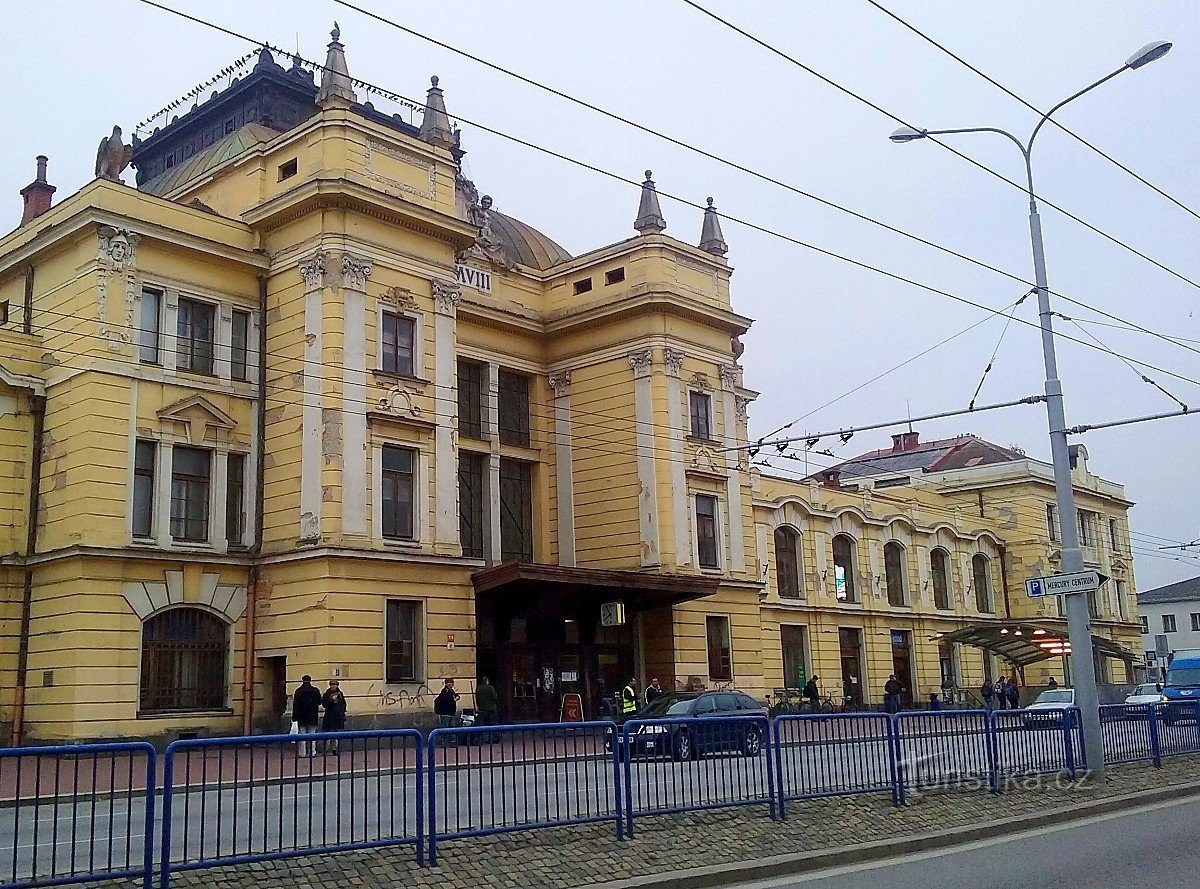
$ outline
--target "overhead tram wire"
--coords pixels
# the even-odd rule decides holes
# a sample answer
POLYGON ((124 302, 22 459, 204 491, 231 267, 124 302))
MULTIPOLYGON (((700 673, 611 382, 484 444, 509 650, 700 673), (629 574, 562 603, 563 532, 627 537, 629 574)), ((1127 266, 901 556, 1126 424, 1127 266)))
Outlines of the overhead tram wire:
MULTIPOLYGON (((647 134, 815 202, 985 269, 1031 287, 1033 283, 1018 275, 993 266, 988 263, 902 229, 734 161, 570 94, 443 41, 418 31, 347 0, 333 0, 338 4, 402 32, 503 74, 535 88, 647 134)), ((1111 319, 1125 321, 1117 316, 1053 290, 1048 290, 1052 295, 1111 319)), ((1125 320, 1130 328, 1187 348, 1180 340, 1125 320)), ((1188 349, 1199 354, 1200 349, 1188 349)))
MULTIPOLYGON (((1140 380, 1156 389, 1180 406, 1186 412, 1189 406, 1152 378, 1140 371, 1130 362, 1120 356, 1117 356, 1140 380)), ((1063 320, 1072 324, 1083 333, 1104 348, 1108 348, 1100 339, 1069 317, 1058 312, 1052 313, 1063 320)))
POLYGON ((995 360, 1013 319, 1016 310, 1025 299, 1036 291, 1031 290, 1019 299, 1010 312, 990 358, 982 373, 978 384, 970 400, 968 409, 973 410, 977 399, 981 391, 987 376, 993 368, 995 360))
MULTIPOLYGON (((692 0, 680 0, 685 4, 838 90, 848 96, 880 113, 903 126, 919 131, 918 127, 798 60, 793 56, 692 0)), ((1039 194, 1034 194, 1038 200, 1099 235, 1195 288, 1200 289, 1199 283, 1110 234, 1039 194)), ((931 141, 989 174, 1026 194, 1027 187, 1011 179, 933 136, 925 135, 931 141)))
MULTIPOLYGON (((875 0, 867 0, 871 5, 997 88, 1038 115, 1044 117, 1044 112, 964 58, 875 0)), ((1060 122, 1052 118, 1048 122, 1063 132, 1198 220, 1200 220, 1200 214, 1175 197, 1149 181, 1060 122)))
MULTIPOLYGON (((761 233, 846 263, 995 315, 1003 315, 1007 310, 1000 310, 822 247, 742 218, 722 213, 722 218, 761 233)), ((642 183, 478 122, 459 116, 459 120, 483 131, 522 146, 617 181, 640 189, 642 183)), ((137 0, 144 4, 259 46, 271 46, 253 38, 160 4, 154 0, 137 0)), ((694 209, 704 211, 707 206, 659 189, 659 195, 694 209)), ((1200 382, 1149 364, 1132 359, 1135 363, 1155 371, 1198 385, 1200 382)), ((279 55, 299 60, 318 70, 324 70, 325 66, 312 62, 281 48, 271 47, 279 55)), ((1056 336, 1094 348, 1099 348, 1083 340, 1056 332, 1056 336)), ((376 90, 383 88, 357 77, 358 82, 376 90)), ((1018 318, 1020 323, 1040 330, 1039 324, 1018 318)), ((416 101, 402 96, 407 101, 416 101)))

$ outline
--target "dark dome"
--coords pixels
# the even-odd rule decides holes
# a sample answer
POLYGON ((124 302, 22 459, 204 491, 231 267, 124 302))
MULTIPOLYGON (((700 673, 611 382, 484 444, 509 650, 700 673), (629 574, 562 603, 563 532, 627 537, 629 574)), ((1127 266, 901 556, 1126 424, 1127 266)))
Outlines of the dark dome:
POLYGON ((569 260, 573 257, 558 244, 534 228, 512 217, 490 209, 489 216, 493 232, 500 239, 511 258, 522 265, 540 270, 545 270, 569 260))

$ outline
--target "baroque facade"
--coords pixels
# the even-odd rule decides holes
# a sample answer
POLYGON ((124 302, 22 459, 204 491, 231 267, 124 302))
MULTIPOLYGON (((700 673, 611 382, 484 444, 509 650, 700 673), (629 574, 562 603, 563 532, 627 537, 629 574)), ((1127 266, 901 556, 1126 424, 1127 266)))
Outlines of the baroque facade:
MULTIPOLYGON (((1020 630, 1020 620, 1061 635, 1057 613, 1023 599, 1023 577, 1054 568, 1050 526, 1025 521, 1052 499, 1041 463, 1013 459, 890 480, 887 492, 867 479, 782 480, 750 464, 740 338, 752 322, 731 308, 726 242, 711 201, 695 247, 670 235, 648 170, 632 237, 577 256, 495 206, 462 174, 463 149, 435 77, 418 127, 358 100, 336 31, 319 79, 262 51, 252 72, 122 154, 119 136, 89 185, 51 207, 44 160, 25 197, 23 225, 0 240, 0 443, 0 719, 15 741, 276 730, 298 677, 339 678, 358 726, 425 723, 441 678, 458 678, 466 706, 478 675, 492 676, 510 720, 557 720, 564 694, 579 694, 587 717, 601 716, 630 675, 679 687, 727 685, 761 696, 818 672, 826 689, 877 703, 886 674, 903 669, 911 698, 1007 669, 973 646, 1006 653, 983 636, 941 641, 974 628, 1020 630), (131 155, 138 187, 114 180, 131 155)), ((1101 523, 1116 520, 1111 557, 1125 587, 1096 606, 1096 633, 1112 641, 1110 660, 1139 649, 1123 493, 1080 469, 1079 482, 1101 523)))

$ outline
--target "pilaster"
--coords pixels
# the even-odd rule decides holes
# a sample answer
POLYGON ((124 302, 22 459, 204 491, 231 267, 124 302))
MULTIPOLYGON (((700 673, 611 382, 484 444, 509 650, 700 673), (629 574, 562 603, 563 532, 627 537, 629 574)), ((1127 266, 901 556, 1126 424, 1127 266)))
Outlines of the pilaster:
POLYGON ((629 353, 628 359, 634 378, 636 445, 639 486, 640 563, 644 567, 660 565, 660 555, 655 472, 651 377, 653 360, 653 353, 650 348, 629 353))
POLYGON ((555 453, 556 477, 557 528, 559 564, 566 566, 575 566, 575 551, 573 497, 572 439, 570 400, 571 371, 565 370, 549 375, 548 382, 554 393, 555 453))

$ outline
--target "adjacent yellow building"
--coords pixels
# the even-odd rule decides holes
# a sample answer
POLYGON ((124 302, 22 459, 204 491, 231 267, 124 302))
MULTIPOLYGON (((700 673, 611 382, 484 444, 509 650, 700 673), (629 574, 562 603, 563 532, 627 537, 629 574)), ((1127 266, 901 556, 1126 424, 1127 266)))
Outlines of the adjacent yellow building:
MULTIPOLYGON (((480 674, 494 679, 508 720, 557 720, 564 695, 580 695, 586 717, 603 716, 630 675, 681 687, 729 685, 761 697, 817 672, 826 691, 875 704, 889 672, 901 673, 912 699, 1008 672, 971 646, 998 648, 989 632, 1063 633, 1056 609, 1024 599, 1023 579, 1055 568, 1049 468, 1019 455, 879 477, 873 470, 796 481, 764 475, 750 460, 740 339, 752 322, 732 309, 726 246, 714 207, 697 220, 698 247, 670 236, 648 171, 631 237, 578 256, 493 206, 462 173, 463 148, 434 77, 419 127, 359 99, 336 30, 319 75, 261 52, 251 72, 133 146, 136 189, 104 175, 52 207, 44 159, 25 196, 22 225, 0 240, 0 446, 0 720, 14 742, 276 730, 300 675, 341 679, 354 725, 423 724, 442 678, 456 677, 466 706, 480 674)), ((1077 478, 1092 530, 1091 559, 1118 580, 1096 607, 1096 631, 1119 661, 1140 650, 1122 489, 1089 474, 1081 451, 1077 478)))

